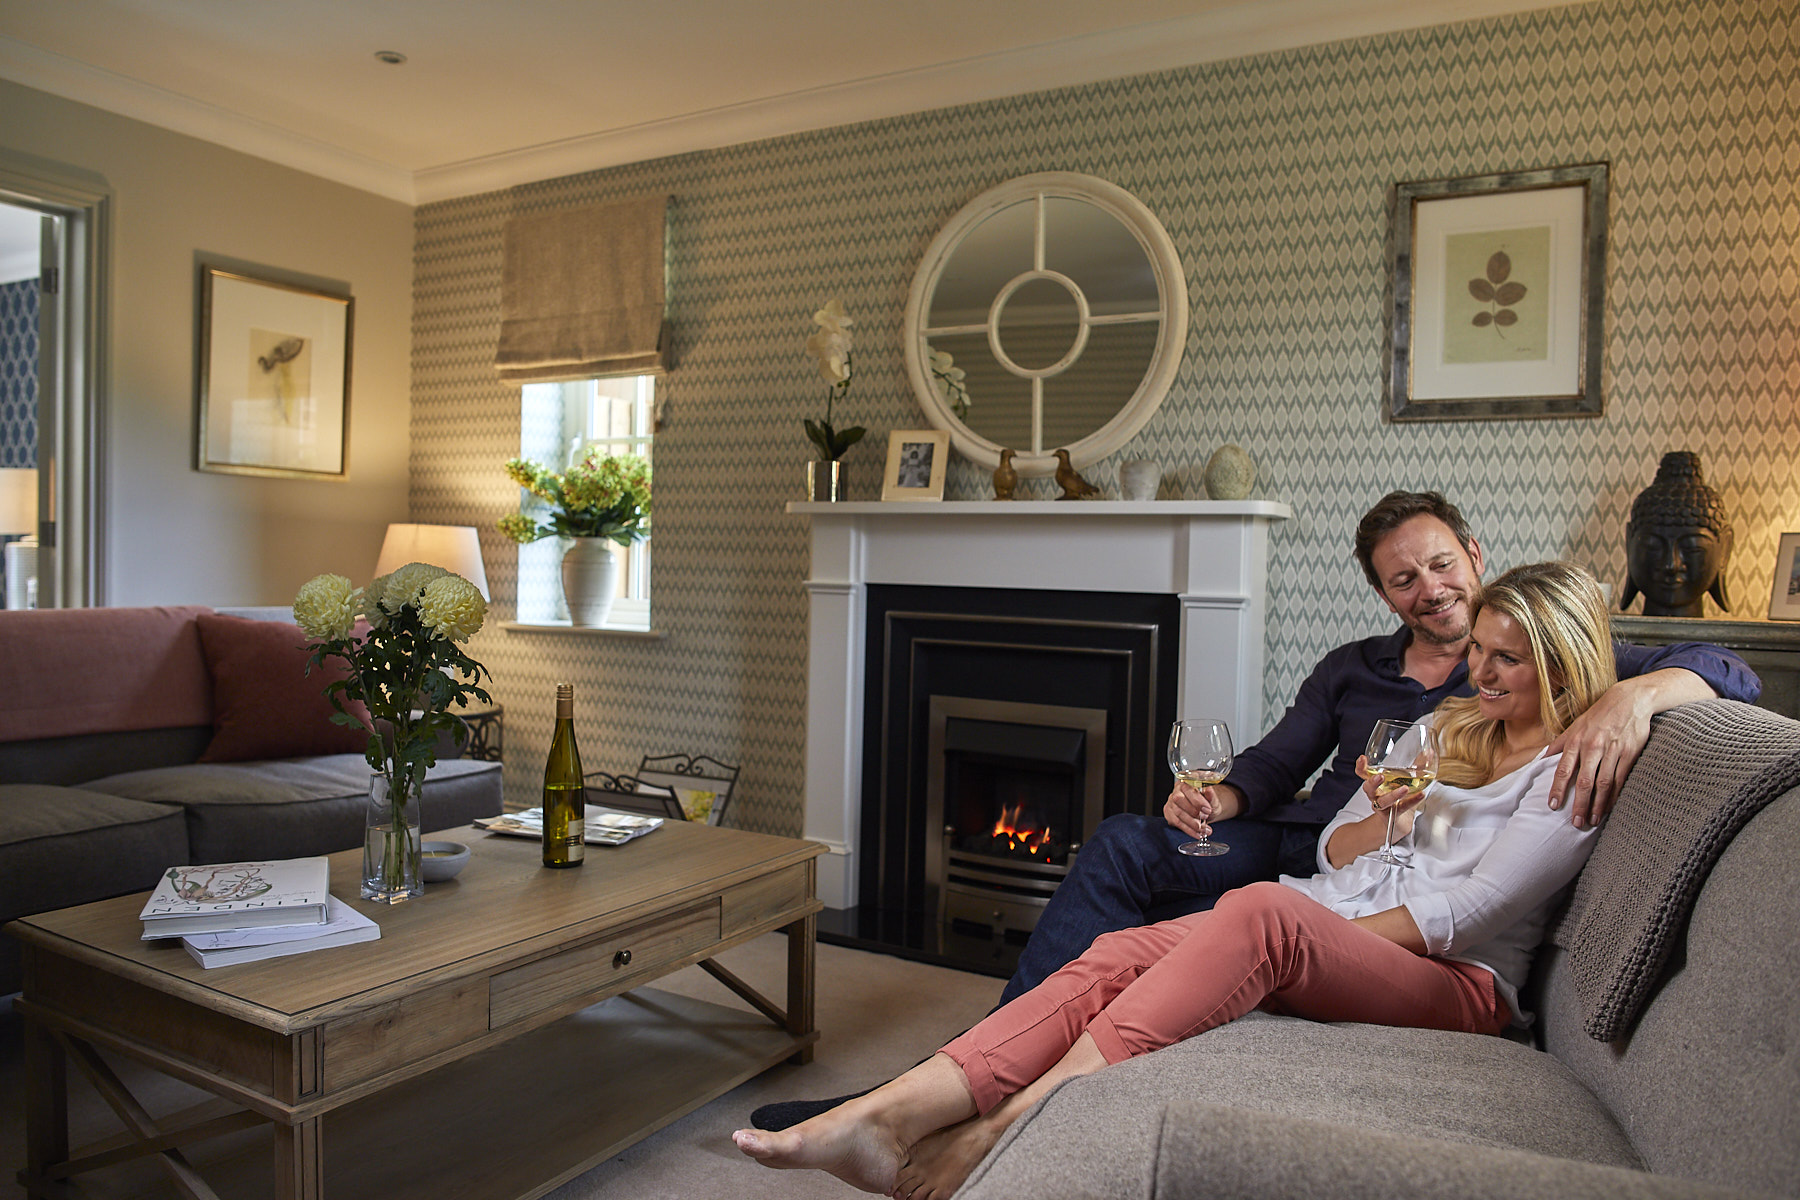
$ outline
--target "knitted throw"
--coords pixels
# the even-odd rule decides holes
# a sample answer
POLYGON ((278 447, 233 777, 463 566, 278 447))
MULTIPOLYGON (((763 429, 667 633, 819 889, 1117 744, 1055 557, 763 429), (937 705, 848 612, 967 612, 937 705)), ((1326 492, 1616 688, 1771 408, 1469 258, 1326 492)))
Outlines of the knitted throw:
POLYGON ((1568 952, 1571 977, 1583 1008, 1585 1032, 1597 1040, 1612 1041, 1629 1032, 1656 985, 1711 868, 1740 829, 1764 806, 1800 781, 1800 723, 1743 703, 1715 699, 1682 706, 1656 718, 1646 749, 1633 768, 1577 882, 1571 901, 1551 938, 1568 952))

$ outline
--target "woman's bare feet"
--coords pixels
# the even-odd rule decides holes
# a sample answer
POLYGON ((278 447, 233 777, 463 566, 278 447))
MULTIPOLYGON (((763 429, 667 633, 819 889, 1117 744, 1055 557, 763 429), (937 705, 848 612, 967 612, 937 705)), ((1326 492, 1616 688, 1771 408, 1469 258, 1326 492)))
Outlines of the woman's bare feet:
POLYGON ((820 1169, 863 1191, 888 1196, 894 1189, 899 1169, 905 1159, 905 1148, 877 1121, 859 1119, 855 1113, 845 1114, 844 1109, 857 1107, 853 1103, 825 1113, 786 1130, 770 1132, 743 1128, 733 1133, 733 1140, 742 1153, 773 1169, 820 1169))
POLYGON ((1006 1125, 984 1117, 976 1117, 926 1136, 913 1146, 899 1168, 894 1194, 912 1200, 949 1200, 1004 1132, 1006 1125))

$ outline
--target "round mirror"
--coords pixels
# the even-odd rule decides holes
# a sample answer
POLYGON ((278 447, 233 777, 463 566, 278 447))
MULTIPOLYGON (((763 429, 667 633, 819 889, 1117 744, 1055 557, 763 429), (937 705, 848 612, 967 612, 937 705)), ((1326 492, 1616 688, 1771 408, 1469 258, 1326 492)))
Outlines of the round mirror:
POLYGON ((1065 447, 1078 468, 1122 447, 1156 411, 1174 377, 1185 340, 1188 307, 1185 283, 1173 244, 1154 214, 1127 192, 1100 179, 1071 173, 1046 173, 1014 179, 983 194, 954 216, 929 246, 913 282, 906 315, 905 350, 909 378, 931 424, 949 432, 958 451, 974 462, 997 467, 1001 448, 1014 449, 1013 467, 1023 476, 1049 475, 1057 465, 1052 451, 1065 447))

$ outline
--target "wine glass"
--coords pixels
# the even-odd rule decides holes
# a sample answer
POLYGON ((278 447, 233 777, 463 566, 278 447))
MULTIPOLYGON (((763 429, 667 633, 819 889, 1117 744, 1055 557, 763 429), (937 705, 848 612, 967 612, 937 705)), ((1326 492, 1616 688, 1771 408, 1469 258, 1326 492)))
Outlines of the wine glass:
MULTIPOLYGON (((1376 721, 1366 748, 1368 768, 1379 777, 1379 788, 1386 789, 1400 784, 1409 789, 1422 789, 1436 779, 1438 758, 1434 732, 1428 723, 1391 719, 1376 721)), ((1395 854, 1392 846, 1393 836, 1394 804, 1387 807, 1387 829, 1382 847, 1373 857, 1390 866, 1405 867, 1410 865, 1395 854)))
MULTIPOLYGON (((1172 729, 1168 749, 1169 765, 1177 780, 1197 788, 1217 784, 1225 778, 1232 766, 1233 752, 1226 722, 1211 718, 1177 721, 1172 729)), ((1202 837, 1182 844, 1177 849, 1182 853, 1195 856, 1217 856, 1229 851, 1228 845, 1202 837)))

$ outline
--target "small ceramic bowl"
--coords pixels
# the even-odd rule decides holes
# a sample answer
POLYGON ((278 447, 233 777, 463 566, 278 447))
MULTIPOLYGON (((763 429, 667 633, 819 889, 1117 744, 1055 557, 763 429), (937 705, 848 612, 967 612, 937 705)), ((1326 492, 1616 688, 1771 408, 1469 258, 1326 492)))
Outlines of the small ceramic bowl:
POLYGON ((467 863, 470 856, 470 848, 460 843, 445 841, 424 841, 421 847, 420 873, 425 882, 443 882, 454 878, 467 863))

